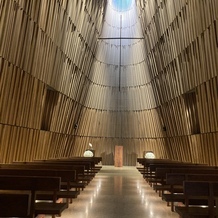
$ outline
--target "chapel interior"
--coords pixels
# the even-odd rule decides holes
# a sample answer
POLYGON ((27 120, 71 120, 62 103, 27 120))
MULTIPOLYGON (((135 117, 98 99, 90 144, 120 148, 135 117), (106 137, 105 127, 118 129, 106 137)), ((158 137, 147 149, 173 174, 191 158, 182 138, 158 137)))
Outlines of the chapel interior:
MULTIPOLYGON (((141 208, 130 211, 130 205, 134 205, 134 201, 123 203, 123 215, 120 210, 125 191, 121 187, 132 183, 126 170, 133 175, 137 175, 138 193, 147 193, 150 187, 137 169, 142 166, 137 160, 145 157, 146 152, 152 152, 155 158, 214 167, 218 167, 218 0, 0 0, 0 169, 2 164, 11 164, 15 162, 31 162, 37 160, 64 159, 76 157, 84 157, 84 152, 92 150, 95 157, 101 157, 100 164, 102 168, 93 183, 85 192, 93 187, 94 193, 101 187, 108 187, 112 180, 116 185, 108 189, 113 191, 115 186, 118 195, 103 208, 93 202, 93 210, 82 208, 75 213, 77 203, 68 212, 64 212, 62 218, 135 217, 180 217, 166 206, 166 201, 160 208, 160 213, 155 215, 148 205, 152 200, 140 195, 137 201, 141 208), (114 167, 116 159, 116 148, 121 149, 122 162, 120 167, 114 167), (107 170, 112 176, 107 178, 107 170), (139 192, 139 186, 145 188, 139 192), (113 202, 117 202, 116 208, 113 202)), ((161 201, 157 194, 153 191, 152 193, 161 201)), ((86 200, 90 203, 88 196, 86 200)))

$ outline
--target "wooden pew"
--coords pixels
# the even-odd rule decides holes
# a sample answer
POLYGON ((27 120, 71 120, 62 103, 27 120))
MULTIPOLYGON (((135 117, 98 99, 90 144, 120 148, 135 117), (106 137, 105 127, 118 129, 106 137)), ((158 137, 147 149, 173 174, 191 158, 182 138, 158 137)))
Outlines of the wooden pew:
POLYGON ((144 166, 145 167, 146 167, 150 164, 155 163, 161 163, 176 162, 180 162, 178 161, 167 159, 155 159, 141 158, 137 158, 137 162, 144 166))
POLYGON ((167 164, 151 164, 149 167, 152 174, 152 177, 149 177, 146 179, 149 184, 157 191, 158 190, 162 192, 166 188, 168 188, 168 186, 165 187, 166 173, 172 168, 202 168, 211 168, 210 166, 206 165, 199 164, 181 163, 169 163, 167 164), (166 171, 164 170, 165 168, 166 170, 166 171), (159 182, 159 186, 158 184, 159 182), (162 170, 159 170, 160 169, 162 170))
POLYGON ((81 166, 81 165, 85 166, 84 171, 79 173, 81 174, 77 177, 88 183, 91 181, 99 170, 95 170, 95 162, 93 159, 85 158, 77 158, 75 159, 52 159, 40 161, 41 160, 30 162, 13 162, 16 164, 47 164, 62 165, 81 166))
MULTIPOLYGON (((58 177, 44 177, 36 176, 38 177, 26 176, 16 176, 0 175, 0 188, 2 196, 8 198, 10 202, 15 199, 9 194, 14 194, 16 198, 21 194, 26 193, 26 191, 29 191, 31 195, 30 201, 22 200, 25 205, 23 207, 25 210, 23 215, 33 218, 39 214, 56 215, 60 216, 63 211, 67 208, 67 203, 56 203, 57 195, 56 197, 56 192, 60 191, 60 187, 61 179, 58 177), (53 202, 36 202, 36 195, 37 191, 49 191, 53 192, 53 202), (28 208, 27 213, 26 212, 26 208, 28 208)), ((0 211, 0 217, 2 212, 3 217, 10 217, 12 211, 6 210, 4 211, 0 211)), ((16 218, 21 213, 19 209, 16 215, 16 211, 13 212, 16 218)), ((19 197, 22 199, 22 196, 19 197)))
POLYGON ((179 163, 179 161, 176 161, 168 159, 153 159, 141 158, 137 158, 137 162, 139 162, 143 167, 138 168, 139 172, 144 175, 148 175, 147 176, 151 174, 150 170, 149 168, 151 164, 164 164, 179 163))
POLYGON ((179 163, 174 163, 158 164, 150 164, 149 169, 150 167, 150 171, 155 173, 157 168, 184 168, 197 167, 201 168, 203 167, 207 167, 211 168, 212 167, 204 164, 197 164, 187 163, 181 162, 179 163))
POLYGON ((69 162, 77 164, 82 163, 82 162, 85 163, 87 162, 91 164, 91 168, 90 166, 89 170, 96 173, 103 167, 95 164, 97 164, 102 161, 102 157, 71 157, 69 158, 52 159, 42 160, 36 160, 33 162, 39 162, 37 161, 42 162, 69 162))
POLYGON ((32 194, 23 192, 17 193, 1 193, 0 191, 0 217, 20 217, 27 218, 31 217, 32 218, 32 216, 30 216, 31 198, 31 195, 32 194))
POLYGON ((81 166, 81 165, 85 167, 83 172, 78 175, 83 181, 87 181, 89 183, 94 177, 98 171, 95 171, 94 168, 94 161, 85 160, 87 161, 79 160, 45 160, 47 161, 27 162, 25 163, 28 164, 47 164, 60 165, 77 166, 81 166))
POLYGON ((159 195, 161 196, 161 187, 160 187, 156 184, 160 183, 163 183, 162 179, 157 177, 155 174, 156 166, 166 166, 184 165, 188 165, 193 163, 189 163, 183 162, 167 159, 153 159, 141 158, 137 158, 137 161, 144 166, 142 167, 144 168, 139 168, 139 171, 150 185, 154 187, 155 185, 155 190, 158 191, 159 191, 159 195))
MULTIPOLYGON (((160 181, 159 180, 159 184, 154 187, 157 191, 157 187, 159 186, 159 190, 161 190, 162 194, 163 194, 165 190, 169 191, 171 187, 167 184, 166 183, 166 177, 167 173, 183 173, 198 174, 202 172, 203 173, 208 174, 212 174, 215 172, 213 171, 218 172, 218 168, 216 167, 209 166, 205 165, 190 165, 192 166, 187 165, 184 165, 180 166, 162 166, 162 168, 156 168, 155 175, 160 181)), ((181 188, 178 187, 177 190, 178 193, 181 188)))
MULTIPOLYGON (((90 161, 94 161, 94 164, 93 169, 97 170, 98 172, 102 167, 101 165, 97 165, 101 162, 102 162, 102 157, 71 157, 69 158, 65 158, 64 161, 65 159, 70 161, 73 160, 83 160, 88 161, 86 160, 90 161)), ((64 159, 59 159, 62 160, 64 159)))
POLYGON ((215 167, 204 165, 190 165, 174 166, 170 166, 164 165, 166 166, 161 166, 161 168, 156 168, 155 171, 155 177, 159 179, 159 186, 161 186, 162 193, 164 193, 165 190, 169 191, 171 187, 167 184, 166 183, 166 177, 167 173, 183 173, 198 174, 202 172, 202 173, 209 174, 213 174, 215 170, 216 173, 218 169, 217 167, 215 167))
MULTIPOLYGON (((77 197, 78 196, 80 192, 78 191, 71 190, 71 183, 76 181, 76 173, 74 170, 70 170, 42 169, 38 169, 18 168, 0 168, 0 175, 13 175, 20 176, 18 175, 29 176, 34 176, 53 177, 60 177, 61 179, 61 184, 65 183, 67 184, 65 190, 61 190, 56 192, 57 199, 60 198, 65 198, 67 203, 68 203, 70 199, 70 202, 72 202, 72 199, 77 197)), ((46 200, 52 200, 52 192, 45 192, 45 191, 42 193, 38 193, 37 195, 37 199, 46 200)))
MULTIPOLYGON (((96 165, 100 163, 102 161, 102 157, 96 157, 98 156, 92 157, 86 157, 76 156, 72 156, 74 157, 60 158, 57 160, 78 160, 76 159, 81 160, 89 160, 94 161, 94 162, 96 165)), ((100 168, 102 167, 100 166, 96 166, 100 168)), ((52 160, 51 158, 50 160, 52 160)))
POLYGON ((185 207, 181 207, 177 206, 175 207, 175 211, 179 214, 181 218, 210 218, 217 217, 218 215, 218 200, 217 202, 218 194, 218 182, 211 182, 191 181, 185 181, 183 185, 184 187, 185 203, 185 207), (190 199, 191 201, 193 199, 200 199, 207 200, 208 203, 207 207, 200 207, 200 205, 196 206, 191 206, 189 203, 190 199))
MULTIPOLYGON (((35 169, 54 170, 72 170, 76 172, 76 176, 75 181, 70 183, 71 187, 71 188, 75 188, 77 190, 82 190, 86 187, 87 183, 85 180, 85 182, 80 178, 82 177, 85 170, 85 167, 82 165, 70 166, 72 165, 55 164, 43 163, 25 162, 25 163, 7 164, 0 164, 0 170, 2 167, 2 169, 6 168, 7 169, 11 168, 12 169, 35 169)), ((66 188, 66 184, 65 187, 62 182, 62 187, 65 188, 66 188)))
POLYGON ((183 191, 183 182, 186 181, 218 181, 218 175, 216 170, 214 173, 215 174, 206 174, 208 173, 202 174, 194 174, 176 173, 170 173, 166 175, 166 184, 170 185, 170 193, 165 193, 162 195, 162 199, 166 201, 171 203, 171 210, 174 211, 174 203, 177 202, 183 202, 184 204, 185 199, 183 191), (179 193, 176 192, 174 188, 178 186, 182 187, 182 191, 179 193))
POLYGON ((90 164, 86 168, 87 173, 91 173, 95 174, 99 172, 99 170, 103 167, 99 166, 96 166, 96 162, 97 162, 95 159, 87 157, 83 158, 85 157, 76 157, 76 158, 60 159, 53 159, 45 160, 45 162, 57 162, 76 164, 86 164, 84 165, 90 164))

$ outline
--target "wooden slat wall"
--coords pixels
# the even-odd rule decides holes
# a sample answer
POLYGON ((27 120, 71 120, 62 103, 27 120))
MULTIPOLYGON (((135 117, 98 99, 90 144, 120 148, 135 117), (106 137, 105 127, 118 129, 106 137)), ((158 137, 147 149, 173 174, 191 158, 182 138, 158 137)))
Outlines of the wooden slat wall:
POLYGON ((152 150, 158 158, 167 158, 198 163, 207 163, 211 165, 218 165, 217 152, 218 127, 217 123, 218 97, 217 87, 218 83, 218 0, 137 0, 136 2, 145 41, 141 40, 125 49, 129 52, 135 46, 138 52, 134 50, 132 62, 136 60, 140 55, 145 56, 143 61, 121 67, 121 91, 118 86, 118 67, 99 60, 96 55, 97 49, 102 45, 101 52, 120 51, 117 47, 111 48, 110 44, 96 41, 100 35, 105 18, 106 0, 75 0, 71 1, 63 0, 48 0, 44 1, 30 0, 0 0, 0 7, 0 158, 0 162, 10 162, 17 160, 47 159, 53 157, 66 157, 83 154, 89 143, 93 144, 97 156, 103 156, 103 164, 113 164, 114 145, 124 145, 124 165, 136 165, 136 157, 142 157, 144 151, 152 150), (190 97, 186 97, 191 92, 196 100, 196 106, 191 107, 190 97), (192 127, 199 125, 196 132, 192 127))
POLYGON ((77 0, 73 1, 59 0, 38 1, 34 0, 2 0, 0 3, 0 59, 0 162, 10 162, 14 160, 31 160, 37 158, 46 158, 68 156, 72 149, 75 139, 75 131, 74 127, 79 115, 83 101, 83 88, 91 67, 96 49, 97 38, 100 33, 102 26, 106 1, 83 1, 77 0))
POLYGON ((145 42, 147 53, 147 61, 157 104, 159 106, 162 113, 163 122, 166 127, 166 138, 169 158, 202 163, 207 163, 211 165, 218 165, 216 154, 217 148, 217 99, 218 45, 218 0, 203 1, 193 0, 164 0, 154 1, 150 0, 146 1, 141 0, 137 2, 138 10, 141 15, 141 22, 144 30, 145 42), (189 102, 188 97, 190 91, 196 100, 196 104, 192 105, 195 100, 189 102), (194 125, 197 129, 193 130, 194 125))
MULTIPOLYGON (((81 121, 82 130, 78 130, 80 144, 85 141, 87 146, 90 140, 97 147, 97 154, 100 149, 106 154, 106 163, 112 164, 114 145, 119 144, 124 146, 124 165, 134 164, 128 152, 133 150, 137 156, 142 156, 144 150, 154 150, 157 157, 166 157, 177 160, 188 161, 217 165, 217 159, 213 152, 217 150, 217 145, 216 141, 217 135, 217 76, 218 68, 217 64, 218 46, 218 2, 214 0, 207 1, 191 0, 167 0, 163 1, 139 0, 137 4, 145 41, 146 61, 142 64, 130 66, 125 66, 129 71, 122 68, 122 72, 126 72, 122 89, 119 97, 116 84, 116 76, 118 67, 95 60, 90 77, 90 87, 83 111, 83 117, 81 121), (117 109, 117 103, 121 98, 122 107, 117 109), (109 79, 105 79, 108 75, 106 71, 111 72, 109 79), (86 126, 86 121, 92 124, 86 126), (99 99, 94 99, 97 94, 99 99)), ((104 44, 105 53, 110 49, 110 45, 104 44)))

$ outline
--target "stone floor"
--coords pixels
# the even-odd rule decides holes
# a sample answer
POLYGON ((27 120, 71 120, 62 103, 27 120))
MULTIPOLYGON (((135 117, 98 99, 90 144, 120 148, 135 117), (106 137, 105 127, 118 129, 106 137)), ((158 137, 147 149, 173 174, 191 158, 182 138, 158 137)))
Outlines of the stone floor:
POLYGON ((176 218, 180 217, 174 212, 171 212, 170 207, 167 207, 167 203, 163 201, 145 181, 140 173, 136 169, 136 167, 126 167, 116 168, 112 166, 104 166, 101 170, 86 188, 80 194, 77 199, 74 199, 72 204, 62 213, 61 218, 131 218, 176 218))

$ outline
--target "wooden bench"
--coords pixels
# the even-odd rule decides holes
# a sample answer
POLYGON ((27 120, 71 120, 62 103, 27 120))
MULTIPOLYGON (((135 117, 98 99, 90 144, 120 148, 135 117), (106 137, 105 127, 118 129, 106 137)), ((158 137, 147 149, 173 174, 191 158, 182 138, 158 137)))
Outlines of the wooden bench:
POLYGON ((23 192, 21 193, 9 193, 11 192, 5 193, 1 193, 0 191, 0 217, 21 217, 26 218, 30 217, 30 211, 31 199, 31 195, 32 194, 23 192))
MULTIPOLYGON (((53 177, 60 177, 61 179, 61 186, 64 182, 65 183, 67 184, 65 189, 62 188, 61 190, 56 192, 57 199, 58 198, 65 198, 67 203, 72 201, 72 199, 77 197, 80 193, 79 191, 71 190, 71 182, 75 182, 76 176, 76 172, 73 170, 68 170, 42 169, 38 169, 18 168, 15 169, 11 168, 0 168, 0 175, 14 175, 19 176, 17 175, 30 176, 34 176, 53 177)), ((42 194, 38 193, 37 195, 37 199, 46 200, 53 200, 52 193, 50 192, 43 192, 42 194)))
MULTIPOLYGON (((186 166, 178 167, 174 168, 174 166, 168 167, 164 166, 163 168, 156 168, 155 175, 160 180, 163 182, 159 182, 158 186, 160 187, 161 192, 160 196, 164 195, 164 191, 169 191, 171 190, 171 186, 168 184, 166 184, 166 177, 167 173, 182 173, 197 174, 202 173, 200 172, 207 174, 213 174, 218 171, 217 167, 206 166, 195 165, 191 166, 186 166)), ((177 192, 181 192, 181 188, 179 187, 177 187, 177 192)))
POLYGON ((150 164, 161 163, 168 163, 175 162, 179 162, 181 161, 177 161, 168 159, 155 159, 141 158, 137 158, 137 162, 141 164, 142 166, 146 168, 147 166, 148 168, 150 164))
POLYGON ((95 175, 98 171, 93 170, 95 165, 95 164, 94 160, 90 160, 86 159, 87 160, 81 159, 72 160, 66 159, 60 159, 56 160, 56 159, 54 160, 35 161, 31 162, 14 162, 14 164, 26 164, 30 165, 35 164, 41 164, 60 165, 77 166, 84 166, 84 170, 79 172, 78 173, 78 178, 80 178, 82 180, 87 182, 88 183, 93 179, 95 175))
MULTIPOLYGON (((85 160, 94 161, 95 165, 100 164, 98 163, 102 162, 102 157, 96 157, 98 156, 92 157, 88 157, 76 156, 72 156, 72 157, 53 159, 47 159, 50 160, 85 160)), ((96 166, 97 168, 101 168, 101 166, 96 166)))
MULTIPOLYGON (((214 174, 206 174, 208 173, 202 174, 193 174, 175 173, 170 173, 166 175, 166 184, 170 185, 170 193, 165 193, 162 195, 162 199, 166 201, 171 203, 171 210, 174 211, 174 203, 176 202, 180 202, 184 203, 185 201, 185 199, 183 191, 183 182, 186 181, 218 181, 218 175, 216 171, 215 170, 214 174), (178 186, 182 187, 182 191, 179 193, 176 192, 174 188, 178 186)), ((191 202, 194 204, 196 203, 191 202)))
POLYGON ((74 160, 72 161, 77 160, 81 161, 79 160, 92 161, 94 163, 93 168, 93 170, 95 170, 99 171, 102 167, 101 165, 97 165, 101 162, 102 162, 102 157, 69 157, 71 158, 60 159, 63 160, 71 161, 74 160))
MULTIPOLYGON (((36 176, 38 177, 26 176, 16 176, 0 175, 0 182, 1 198, 5 197, 5 201, 11 203, 15 200, 20 197, 21 202, 24 203, 23 208, 24 209, 23 214, 25 218, 25 216, 33 218, 39 214, 56 215, 60 216, 63 211, 67 208, 67 203, 56 203, 57 198, 56 194, 60 189, 61 179, 58 177, 44 177, 36 176), (53 192, 53 201, 49 202, 36 202, 36 197, 37 191, 49 191, 53 192), (25 195, 28 190, 31 196, 30 200, 23 197, 23 193, 25 197, 25 195)), ((10 217, 13 212, 13 216, 18 217, 21 215, 22 211, 16 210, 16 206, 14 206, 14 212, 10 211, 11 205, 8 206, 4 204, 7 210, 0 210, 0 216, 6 217, 10 217)))
POLYGON ((211 182, 191 181, 185 181, 183 185, 184 187, 185 202, 185 206, 183 207, 175 206, 175 211, 179 214, 181 218, 210 218, 217 217, 218 215, 218 200, 217 202, 218 196, 218 182, 211 182), (208 202, 207 207, 201 207, 201 205, 195 206, 190 205, 189 201, 193 199, 202 199, 207 201, 208 202))
MULTIPOLYGON (((82 190, 86 187, 87 183, 86 181, 84 182, 81 178, 84 172, 85 168, 83 165, 78 165, 74 166, 68 165, 58 164, 40 163, 35 163, 31 162, 29 163, 25 163, 7 164, 0 164, 0 169, 2 168, 10 169, 8 168, 15 169, 35 169, 54 170, 72 170, 76 172, 76 177, 74 182, 71 182, 71 188, 75 188, 78 192, 78 190, 82 190)), ((62 182, 62 188, 66 188, 66 183, 65 186, 62 182)))
POLYGON ((144 178, 149 182, 151 180, 152 180, 156 179, 155 172, 156 172, 156 168, 160 168, 162 167, 167 168, 174 167, 174 168, 178 167, 178 168, 182 166, 188 167, 191 166, 207 166, 205 165, 199 164, 195 164, 183 162, 164 162, 162 163, 158 162, 154 163, 154 162, 152 163, 147 163, 147 173, 144 173, 144 178))
POLYGON ((98 165, 97 166, 95 165, 102 161, 102 158, 100 157, 72 157, 70 158, 53 159, 41 160, 36 160, 33 162, 69 162, 77 164, 85 163, 89 163, 90 165, 89 169, 87 169, 91 172, 95 172, 95 173, 99 172, 99 170, 103 167, 98 165))
MULTIPOLYGON (((207 174, 212 174, 215 172, 213 171, 218 172, 217 169, 218 171, 217 167, 213 167, 205 165, 189 165, 183 166, 185 165, 179 166, 171 166, 164 165, 166 166, 161 166, 161 168, 156 168, 155 171, 155 177, 159 179, 159 184, 155 187, 156 189, 158 185, 160 187, 159 189, 161 192, 160 196, 164 195, 164 191, 171 191, 172 189, 172 187, 168 184, 166 184, 166 177, 167 173, 187 173, 189 172, 191 174, 198 174, 202 172, 203 174, 204 172, 207 174)), ((178 186, 176 191, 174 187, 174 191, 178 192, 182 192, 182 188, 178 186)))
POLYGON ((177 163, 181 163, 178 161, 176 161, 168 159, 151 159, 141 158, 137 158, 137 160, 143 167, 138 168, 139 172, 143 175, 145 175, 144 178, 148 177, 149 177, 149 178, 153 176, 151 176, 152 172, 150 172, 150 165, 153 164, 166 164, 177 163))
POLYGON ((26 164, 47 164, 60 165, 77 166, 84 166, 84 171, 78 174, 78 178, 80 178, 88 183, 93 179, 98 171, 95 171, 94 168, 94 162, 87 161, 73 160, 48 160, 46 161, 42 161, 44 162, 39 161, 35 162, 26 162, 26 164))
POLYGON ((186 168, 201 168, 199 169, 206 168, 211 168, 210 166, 198 164, 182 163, 176 163, 172 164, 151 164, 150 166, 150 170, 153 176, 146 179, 149 184, 157 191, 160 191, 160 197, 164 190, 170 188, 168 187, 170 186, 165 184, 166 178, 166 173, 171 170, 169 169, 175 168, 173 169, 186 168), (162 170, 159 170, 160 169, 162 170))

